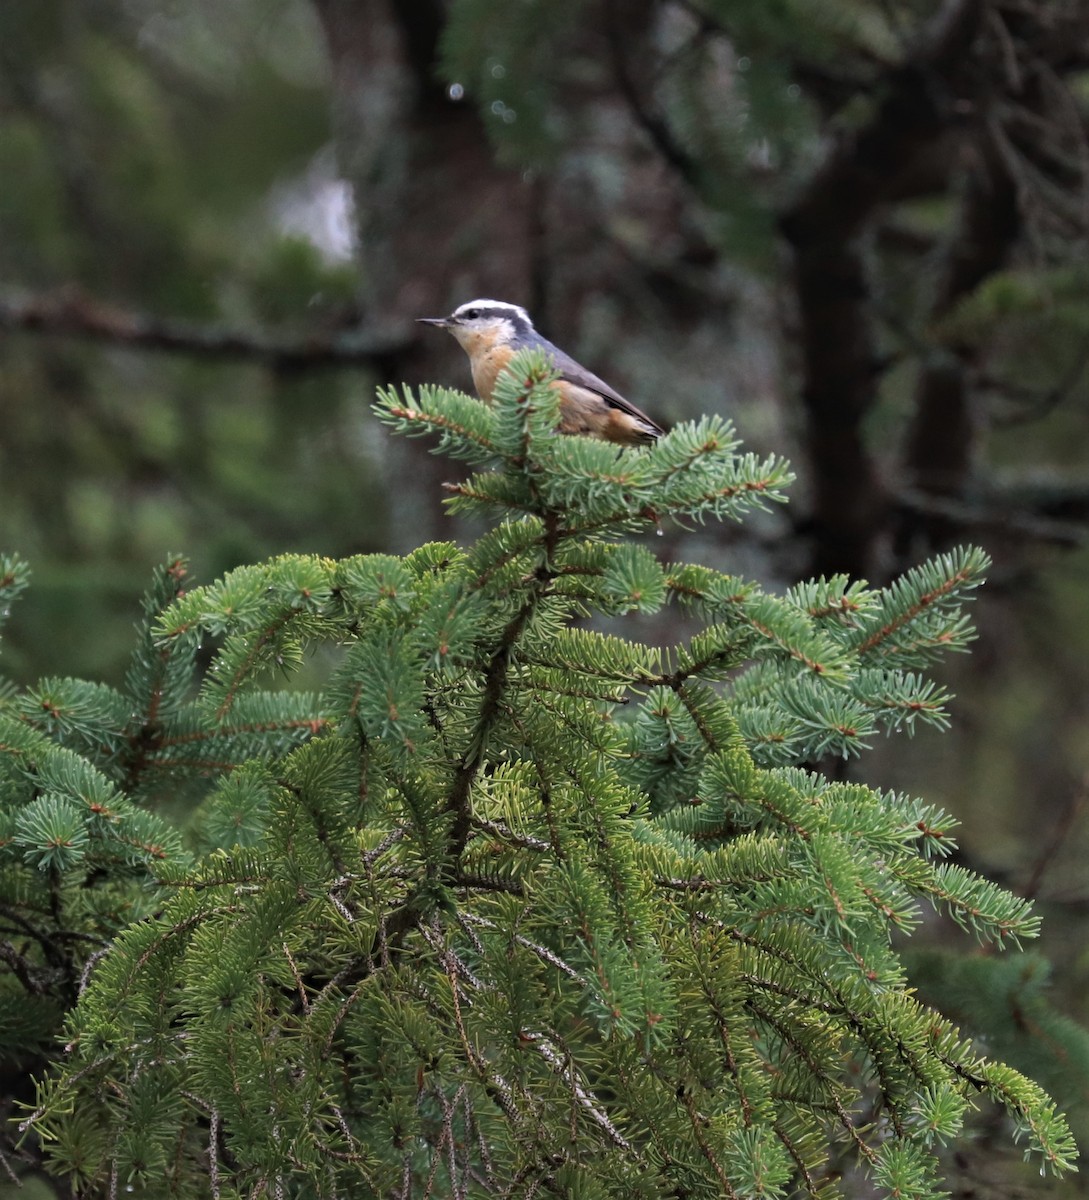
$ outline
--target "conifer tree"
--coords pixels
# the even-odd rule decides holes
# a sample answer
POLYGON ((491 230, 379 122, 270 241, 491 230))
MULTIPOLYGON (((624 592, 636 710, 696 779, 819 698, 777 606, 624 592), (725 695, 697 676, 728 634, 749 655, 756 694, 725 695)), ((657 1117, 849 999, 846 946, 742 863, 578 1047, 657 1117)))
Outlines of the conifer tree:
MULTIPOLYGON (((26 1072, 40 1075, 55 1054, 60 1024, 115 934, 158 910, 163 901, 154 866, 191 863, 180 829, 153 809, 167 799, 176 806, 206 793, 210 780, 242 761, 279 754, 320 729, 313 697, 296 693, 271 697, 251 690, 228 722, 211 722, 193 701, 198 671, 197 644, 156 646, 151 623, 183 590, 187 573, 183 561, 173 558, 160 568, 146 597, 124 686, 117 689, 72 678, 48 678, 22 691, 0 685, 0 977, 0 1078, 4 1078, 3 1112, 9 1113, 11 1100, 34 1094, 26 1072)), ((14 556, 0 556, 0 621, 5 620, 30 579, 27 565, 14 556)), ((0 1140, 0 1158, 9 1145, 6 1128, 0 1140)), ((215 839, 225 836, 212 825, 205 836, 215 839)))
POLYGON ((450 488, 450 508, 492 523, 475 545, 428 544, 403 558, 372 554, 336 561, 294 554, 236 570, 209 587, 157 589, 126 694, 65 682, 3 703, 9 897, 34 885, 69 902, 123 862, 142 879, 140 908, 88 967, 63 1032, 64 1054, 21 1123, 84 1194, 348 1197, 836 1195, 831 1155, 852 1157, 884 1195, 935 1196, 938 1147, 957 1137, 975 1104, 995 1102, 1045 1170, 1069 1170, 1075 1150, 1063 1118, 1034 1082, 987 1056, 912 995, 890 935, 911 930, 928 904, 999 949, 1037 932, 1028 904, 947 860, 955 821, 920 799, 830 780, 805 766, 820 755, 857 755, 878 732, 946 722, 946 694, 922 673, 941 654, 971 640, 962 602, 981 581, 986 556, 968 548, 927 563, 885 590, 840 578, 810 581, 781 596, 700 565, 663 563, 636 535, 666 520, 733 519, 780 499, 790 474, 784 462, 741 453, 728 424, 715 417, 680 426, 649 450, 556 436, 556 401, 543 360, 523 354, 499 382, 493 407, 440 388, 384 392, 377 411, 399 433, 438 436, 438 449, 474 469, 450 488), (140 804, 186 786, 203 787, 189 852, 150 853, 126 823, 152 819, 140 804), (601 620, 673 606, 697 617, 701 630, 662 650, 601 629, 601 620), (315 695, 267 684, 319 652, 328 677, 315 695), (195 695, 189 689, 202 642, 216 647, 195 695))

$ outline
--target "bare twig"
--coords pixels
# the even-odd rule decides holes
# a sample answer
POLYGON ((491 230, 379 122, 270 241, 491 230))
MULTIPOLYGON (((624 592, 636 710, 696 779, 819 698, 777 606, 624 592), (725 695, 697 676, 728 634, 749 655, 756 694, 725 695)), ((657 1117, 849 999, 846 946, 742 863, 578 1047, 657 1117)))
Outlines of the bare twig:
POLYGON ((1068 842, 1071 832, 1089 802, 1089 773, 1087 773, 1078 786, 1068 798, 1058 819, 1048 844, 1044 847, 1033 866, 1028 879, 1020 893, 1027 899, 1036 899, 1046 873, 1063 848, 1068 842))

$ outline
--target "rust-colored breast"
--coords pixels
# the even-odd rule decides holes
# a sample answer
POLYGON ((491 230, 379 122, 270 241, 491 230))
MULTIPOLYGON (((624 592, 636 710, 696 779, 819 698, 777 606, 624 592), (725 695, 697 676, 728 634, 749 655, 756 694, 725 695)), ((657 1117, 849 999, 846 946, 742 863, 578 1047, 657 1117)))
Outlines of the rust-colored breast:
POLYGON ((496 380, 501 371, 507 366, 513 356, 514 352, 509 344, 500 344, 488 347, 483 345, 476 346, 466 345, 466 349, 470 359, 473 382, 479 396, 486 401, 491 401, 496 380))

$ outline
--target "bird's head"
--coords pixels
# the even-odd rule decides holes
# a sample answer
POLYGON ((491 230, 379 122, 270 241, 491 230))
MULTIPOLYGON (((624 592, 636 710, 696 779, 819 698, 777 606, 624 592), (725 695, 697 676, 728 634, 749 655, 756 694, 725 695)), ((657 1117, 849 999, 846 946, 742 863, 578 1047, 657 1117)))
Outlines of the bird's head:
POLYGON ((478 299, 462 304, 448 316, 439 318, 419 318, 417 322, 447 329, 470 354, 478 348, 506 344, 516 345, 533 332, 533 325, 525 309, 515 304, 489 299, 478 299))

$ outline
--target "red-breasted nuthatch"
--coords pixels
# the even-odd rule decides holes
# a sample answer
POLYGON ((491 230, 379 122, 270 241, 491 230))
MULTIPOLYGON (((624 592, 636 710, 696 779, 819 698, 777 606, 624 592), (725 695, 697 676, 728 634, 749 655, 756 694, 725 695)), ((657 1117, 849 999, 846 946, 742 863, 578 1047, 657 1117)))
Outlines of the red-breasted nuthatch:
POLYGON ((417 319, 422 323, 449 330, 469 356, 474 385, 481 399, 490 402, 497 377, 518 350, 541 349, 558 374, 552 385, 560 393, 561 433, 586 435, 621 444, 653 443, 664 432, 658 425, 599 378, 535 331, 525 308, 497 300, 481 299, 462 304, 449 317, 417 319))

